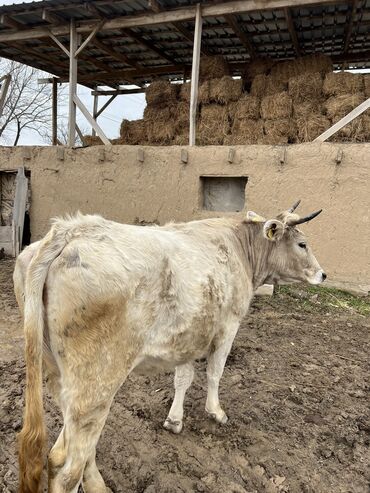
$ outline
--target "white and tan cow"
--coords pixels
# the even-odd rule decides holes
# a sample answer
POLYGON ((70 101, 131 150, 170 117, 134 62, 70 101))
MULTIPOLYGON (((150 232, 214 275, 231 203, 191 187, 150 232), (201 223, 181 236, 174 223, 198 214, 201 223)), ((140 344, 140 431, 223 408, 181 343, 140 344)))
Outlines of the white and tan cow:
POLYGON ((77 216, 55 220, 51 229, 41 242, 26 249, 18 258, 14 276, 16 295, 21 308, 24 304, 25 355, 27 372, 26 403, 23 429, 20 435, 20 493, 37 493, 40 489, 45 438, 42 387, 42 360, 53 393, 63 413, 64 426, 49 455, 49 491, 53 493, 77 492, 80 482, 87 493, 101 493, 107 490, 95 463, 95 449, 115 394, 132 370, 143 372, 175 368, 175 397, 164 426, 175 433, 181 432, 185 393, 193 379, 193 360, 207 356, 208 393, 206 403, 206 413, 222 424, 228 419, 219 402, 218 389, 225 362, 241 320, 245 316, 254 292, 263 283, 307 281, 314 284, 322 282, 326 277, 296 225, 312 219, 318 212, 302 219, 293 213, 294 207, 269 222, 251 212, 244 221, 229 218, 213 219, 155 227, 130 226, 108 221, 99 216, 77 216))

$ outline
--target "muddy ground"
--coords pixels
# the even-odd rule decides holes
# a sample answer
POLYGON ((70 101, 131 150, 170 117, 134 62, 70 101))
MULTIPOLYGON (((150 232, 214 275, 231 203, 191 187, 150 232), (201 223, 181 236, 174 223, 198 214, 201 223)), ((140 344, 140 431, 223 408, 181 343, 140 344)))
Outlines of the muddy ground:
MULTIPOLYGON (((272 298, 255 299, 249 316, 242 325, 228 360, 221 386, 221 401, 229 417, 227 425, 217 425, 205 415, 205 362, 198 362, 196 376, 186 400, 184 430, 178 437, 161 428, 173 395, 172 375, 166 374, 150 378, 132 376, 117 395, 98 446, 97 461, 106 482, 113 492, 173 493, 178 492, 240 493, 245 492, 363 493, 369 491, 370 456, 369 377, 369 334, 370 324, 369 299, 362 300, 336 292, 295 287, 282 289, 272 298)), ((0 492, 16 492, 17 470, 15 439, 21 425, 24 378, 24 367, 22 355, 22 331, 12 288, 12 261, 0 260, 0 404, 0 492)), ((46 405, 50 444, 54 441, 61 426, 60 415, 48 397, 46 405)))

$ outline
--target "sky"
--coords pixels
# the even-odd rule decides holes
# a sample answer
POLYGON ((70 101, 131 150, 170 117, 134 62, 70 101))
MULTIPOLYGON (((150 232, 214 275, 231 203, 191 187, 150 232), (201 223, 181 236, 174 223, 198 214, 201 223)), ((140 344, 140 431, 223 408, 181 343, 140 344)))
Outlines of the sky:
MULTIPOLYGON (((144 94, 134 94, 132 95, 119 95, 98 118, 98 123, 106 134, 108 138, 115 138, 119 137, 119 128, 123 119, 133 120, 142 118, 144 109, 146 104, 144 94)), ((27 129, 21 137, 18 145, 45 145, 45 142, 37 133, 27 129)), ((78 85, 77 93, 79 97, 92 114, 93 102, 93 98, 91 95, 91 89, 78 85)), ((77 113, 77 123, 81 129, 91 133, 91 128, 85 118, 78 110, 77 113)), ((67 121, 68 108, 67 104, 58 106, 58 112, 61 120, 67 121)), ((33 0, 0 0, 0 6, 21 3, 28 3, 33 0)), ((99 107, 103 106, 108 97, 99 97, 99 107)), ((64 84, 66 93, 68 95, 68 84, 64 84)), ((46 73, 44 77, 49 76, 46 73)))

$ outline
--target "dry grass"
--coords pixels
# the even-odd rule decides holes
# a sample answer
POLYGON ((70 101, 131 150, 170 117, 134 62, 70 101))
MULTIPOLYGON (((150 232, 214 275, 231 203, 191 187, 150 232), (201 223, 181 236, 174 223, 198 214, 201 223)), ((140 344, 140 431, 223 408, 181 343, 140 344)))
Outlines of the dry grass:
POLYGON ((198 90, 198 102, 201 104, 206 104, 210 103, 210 81, 208 80, 200 84, 198 90))
POLYGON ((249 95, 245 95, 237 101, 234 105, 230 105, 230 113, 234 118, 239 119, 259 119, 260 115, 260 99, 256 97, 249 95))
POLYGON ((172 84, 168 81, 160 79, 154 81, 147 87, 146 92, 146 100, 148 105, 158 105, 156 106, 167 105, 171 101, 176 101, 178 96, 179 86, 178 84, 172 84))
POLYGON ((213 79, 209 81, 209 101, 222 104, 226 104, 232 101, 238 101, 242 94, 242 86, 243 84, 241 79, 234 79, 229 76, 225 76, 219 79, 213 79))
POLYGON ((296 76, 289 79, 289 88, 288 92, 294 102, 316 101, 320 101, 322 97, 322 93, 323 81, 321 73, 316 72, 314 73, 309 73, 296 76))
POLYGON ((323 74, 332 71, 332 62, 329 56, 321 54, 317 54, 313 55, 298 58, 294 60, 277 63, 271 68, 271 75, 275 76, 283 81, 288 82, 291 77, 293 77, 304 74, 309 73, 319 72, 323 74))
POLYGON ((245 69, 244 69, 242 78, 247 82, 252 82, 256 76, 263 75, 267 75, 270 71, 275 62, 271 59, 267 58, 259 58, 255 59, 246 65, 245 69))
POLYGON ((261 117, 266 120, 272 120, 284 118, 289 118, 292 113, 292 101, 290 97, 287 92, 282 92, 275 95, 267 96, 261 100, 261 117))
POLYGON ((231 135, 226 136, 224 140, 224 145, 246 145, 257 144, 262 143, 264 138, 263 127, 263 120, 245 119, 236 119, 232 127, 232 131, 231 135))
POLYGON ((180 101, 176 107, 175 118, 175 133, 178 134, 183 133, 184 130, 188 131, 189 126, 189 122, 190 110, 189 103, 184 101, 180 101))
POLYGON ((99 136, 84 135, 83 138, 83 144, 84 146, 88 146, 103 145, 103 143, 99 136))
POLYGON ((306 101, 304 102, 294 102, 293 105, 293 116, 294 118, 303 117, 309 117, 309 115, 314 114, 321 114, 322 112, 322 107, 319 101, 316 102, 312 101, 306 101))
POLYGON ((353 94, 361 92, 364 90, 364 80, 362 74, 355 74, 347 72, 332 73, 333 72, 326 75, 323 86, 323 91, 326 96, 336 96, 344 94, 353 94))
POLYGON ((342 118, 357 106, 363 102, 365 98, 362 92, 359 94, 343 94, 338 96, 334 96, 325 101, 323 105, 326 114, 329 118, 338 120, 342 118))
POLYGON ((296 140, 297 131, 295 123, 292 119, 288 118, 281 118, 283 119, 271 120, 266 120, 264 123, 264 132, 266 136, 265 141, 272 145, 292 143, 296 140))
POLYGON ((229 112, 227 106, 224 106, 213 104, 202 107, 201 111, 198 134, 200 145, 222 145, 225 137, 230 133, 230 127, 229 112))
POLYGON ((143 119, 131 121, 127 120, 123 120, 121 124, 120 131, 120 139, 122 144, 135 145, 144 145, 147 141, 147 134, 145 121, 143 119))
MULTIPOLYGON (((330 140, 334 142, 370 142, 370 116, 363 114, 356 118, 351 122, 346 125, 335 134, 334 134, 330 140)), ((333 123, 334 123, 341 118, 337 118, 339 119, 334 119, 333 123)))
POLYGON ((202 82, 208 80, 217 78, 221 78, 226 75, 230 75, 229 67, 227 62, 222 55, 217 55, 215 56, 205 56, 201 57, 200 61, 199 74, 199 81, 202 82))
POLYGON ((253 80, 250 90, 250 95, 261 98, 265 96, 270 95, 277 94, 286 90, 287 90, 288 86, 287 82, 275 76, 261 74, 256 76, 253 80))
POLYGON ((331 124, 330 120, 326 117, 319 113, 312 113, 306 116, 296 117, 297 138, 298 142, 311 142, 329 128, 330 128, 331 124))
POLYGON ((180 85, 179 95, 181 100, 188 102, 190 102, 191 87, 191 83, 189 82, 180 85))
POLYGON ((363 78, 364 82, 364 90, 365 96, 366 98, 370 98, 370 74, 364 74, 363 78))

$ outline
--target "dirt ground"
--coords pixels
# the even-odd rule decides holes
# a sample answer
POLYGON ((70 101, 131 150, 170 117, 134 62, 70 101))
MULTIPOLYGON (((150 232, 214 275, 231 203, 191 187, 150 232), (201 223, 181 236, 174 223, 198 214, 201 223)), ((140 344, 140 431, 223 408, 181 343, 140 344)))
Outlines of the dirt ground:
MULTIPOLYGON (((206 382, 204 361, 198 362, 195 380, 186 397, 184 429, 181 435, 173 435, 161 428, 173 396, 172 374, 166 374, 150 377, 132 376, 117 394, 97 449, 97 461, 103 476, 113 492, 175 493, 180 492, 236 493, 247 492, 361 493, 369 491, 370 465, 369 369, 368 365, 370 317, 369 299, 360 299, 334 291, 299 288, 280 288, 272 298, 256 299, 235 340, 221 383, 221 402, 229 417, 227 425, 219 425, 209 419, 204 412, 206 382)), ((17 486, 16 435, 21 426, 24 378, 24 366, 22 354, 22 330, 12 289, 12 261, 0 259, 0 491, 6 493, 16 492, 17 486)), ((50 399, 46 398, 46 406, 50 445, 54 442, 61 427, 60 414, 50 399)))

